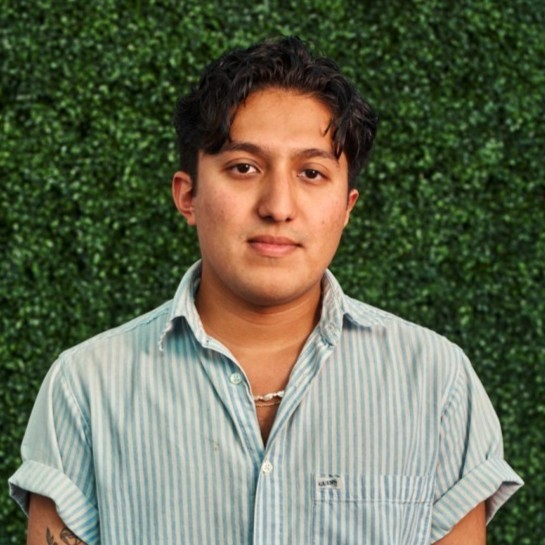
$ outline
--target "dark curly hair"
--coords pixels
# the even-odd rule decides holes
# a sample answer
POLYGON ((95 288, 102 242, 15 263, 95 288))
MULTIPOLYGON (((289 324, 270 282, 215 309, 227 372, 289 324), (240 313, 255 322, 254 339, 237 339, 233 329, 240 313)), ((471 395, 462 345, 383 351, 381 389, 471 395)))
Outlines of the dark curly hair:
POLYGON ((273 87, 301 92, 315 97, 330 108, 332 115, 330 127, 335 152, 338 158, 343 151, 347 158, 349 169, 349 186, 354 187, 357 176, 368 158, 377 129, 378 118, 370 106, 358 93, 355 88, 340 72, 338 67, 332 60, 325 57, 312 55, 304 42, 296 37, 287 37, 276 40, 267 40, 245 49, 237 49, 226 53, 205 68, 199 86, 177 102, 174 117, 174 124, 177 135, 181 169, 197 181, 198 153, 200 149, 208 154, 217 154, 229 139, 230 127, 239 104, 244 102, 251 93, 261 89, 273 87))

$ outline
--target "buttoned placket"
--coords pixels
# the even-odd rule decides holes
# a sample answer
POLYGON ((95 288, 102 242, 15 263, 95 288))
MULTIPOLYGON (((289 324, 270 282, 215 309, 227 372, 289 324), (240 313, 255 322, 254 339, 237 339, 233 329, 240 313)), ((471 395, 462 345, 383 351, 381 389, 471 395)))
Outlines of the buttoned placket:
POLYGON ((266 447, 263 443, 248 380, 243 370, 228 349, 213 338, 207 339, 200 359, 205 368, 237 431, 242 444, 249 455, 256 481, 255 489, 253 531, 253 545, 279 545, 284 543, 282 519, 283 504, 282 500, 284 480, 290 478, 283 470, 284 451, 289 442, 286 433, 287 423, 302 401, 314 378, 323 364, 333 351, 333 343, 323 336, 317 327, 308 339, 293 369, 285 396, 280 404, 266 447))
POLYGON ((307 342, 294 368, 284 397, 279 407, 264 453, 264 457, 258 472, 254 508, 254 528, 253 545, 283 545, 286 541, 283 524, 283 515, 284 505, 283 498, 285 481, 291 477, 285 473, 283 461, 285 449, 289 447, 289 439, 287 435, 287 424, 295 411, 302 402, 314 378, 323 364, 330 356, 333 351, 333 345, 318 334, 315 330, 307 342))
POLYGON ((244 372, 228 349, 215 339, 208 337, 204 347, 200 347, 200 360, 206 371, 213 386, 226 409, 237 431, 240 440, 250 457, 253 467, 259 467, 263 458, 263 446, 259 429, 256 430, 253 401, 250 394, 250 385, 244 372))

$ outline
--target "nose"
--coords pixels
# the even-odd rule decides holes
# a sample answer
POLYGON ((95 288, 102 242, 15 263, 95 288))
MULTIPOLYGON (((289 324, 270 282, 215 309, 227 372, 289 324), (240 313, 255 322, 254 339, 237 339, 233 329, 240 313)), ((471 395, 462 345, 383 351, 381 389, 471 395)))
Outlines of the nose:
POLYGON ((295 187, 291 182, 288 173, 275 172, 263 179, 258 202, 258 213, 260 217, 266 220, 276 222, 281 222, 290 221, 294 219, 296 211, 295 187))

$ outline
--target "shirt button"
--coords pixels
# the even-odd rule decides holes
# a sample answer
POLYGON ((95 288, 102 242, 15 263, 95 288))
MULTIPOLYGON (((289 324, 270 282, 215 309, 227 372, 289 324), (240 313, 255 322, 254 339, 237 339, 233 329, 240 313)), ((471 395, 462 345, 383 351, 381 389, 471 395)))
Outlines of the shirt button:
POLYGON ((272 472, 273 468, 273 466, 271 462, 267 460, 263 463, 262 468, 263 473, 268 474, 272 472))
POLYGON ((241 383, 242 381, 242 377, 240 373, 238 373, 234 372, 236 373, 232 373, 230 377, 230 382, 235 385, 237 385, 241 383))

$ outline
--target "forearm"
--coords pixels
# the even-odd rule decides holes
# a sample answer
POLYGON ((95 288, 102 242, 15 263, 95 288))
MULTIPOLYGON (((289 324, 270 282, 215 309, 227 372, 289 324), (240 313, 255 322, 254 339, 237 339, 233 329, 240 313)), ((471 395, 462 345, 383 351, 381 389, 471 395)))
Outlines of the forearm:
POLYGON ((27 540, 27 545, 85 545, 85 543, 72 533, 62 520, 57 513, 55 505, 51 499, 35 494, 31 494, 30 498, 27 540))
POLYGON ((486 545, 486 516, 485 503, 483 502, 476 507, 471 511, 454 527, 450 533, 435 543, 435 545, 486 545))

